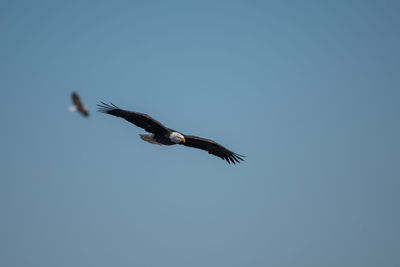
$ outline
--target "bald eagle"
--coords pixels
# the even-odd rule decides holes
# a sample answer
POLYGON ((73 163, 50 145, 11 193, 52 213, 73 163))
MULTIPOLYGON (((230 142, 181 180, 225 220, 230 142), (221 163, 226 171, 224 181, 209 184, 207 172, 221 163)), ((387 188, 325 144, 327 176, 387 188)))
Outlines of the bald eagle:
POLYGON ((112 103, 108 104, 101 102, 101 104, 97 104, 99 113, 100 112, 123 118, 128 121, 150 133, 151 134, 140 134, 141 139, 152 144, 165 145, 173 145, 178 144, 186 146, 204 150, 211 154, 221 158, 229 163, 236 164, 243 160, 243 156, 235 153, 229 150, 212 140, 207 139, 195 136, 186 135, 166 127, 162 124, 147 114, 124 110, 119 108, 112 103))
POLYGON ((77 93, 75 92, 74 91, 71 95, 72 100, 73 104, 73 106, 70 106, 69 110, 72 112, 77 111, 82 115, 82 116, 87 117, 89 116, 89 112, 86 106, 83 105, 77 93))

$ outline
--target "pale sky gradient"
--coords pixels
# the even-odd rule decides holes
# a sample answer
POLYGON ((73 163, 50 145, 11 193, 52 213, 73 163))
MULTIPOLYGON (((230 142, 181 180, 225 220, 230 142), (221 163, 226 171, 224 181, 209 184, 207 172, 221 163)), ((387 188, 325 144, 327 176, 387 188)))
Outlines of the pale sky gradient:
POLYGON ((400 266, 400 6, 399 1, 349 1, 0 1, 0 87, 2 99, 0 111, 0 267, 93 266, 189 267, 298 266, 351 267, 400 266), (168 126, 185 133, 213 139, 236 152, 247 156, 244 163, 233 166, 202 151, 179 146, 161 147, 143 142, 138 135, 142 130, 120 119, 95 112, 97 101, 110 101, 122 108, 148 113, 168 126), (68 111, 71 91, 77 91, 91 111, 91 117, 86 119, 68 111))

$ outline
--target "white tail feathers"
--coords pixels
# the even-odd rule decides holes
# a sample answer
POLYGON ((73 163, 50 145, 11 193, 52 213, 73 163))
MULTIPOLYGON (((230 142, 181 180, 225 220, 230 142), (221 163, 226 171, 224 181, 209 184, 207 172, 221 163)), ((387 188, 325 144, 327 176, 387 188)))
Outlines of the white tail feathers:
POLYGON ((152 144, 163 145, 159 143, 154 139, 154 134, 139 134, 140 138, 143 140, 152 144))
POLYGON ((77 107, 74 105, 71 106, 67 109, 71 112, 73 112, 77 111, 77 107))

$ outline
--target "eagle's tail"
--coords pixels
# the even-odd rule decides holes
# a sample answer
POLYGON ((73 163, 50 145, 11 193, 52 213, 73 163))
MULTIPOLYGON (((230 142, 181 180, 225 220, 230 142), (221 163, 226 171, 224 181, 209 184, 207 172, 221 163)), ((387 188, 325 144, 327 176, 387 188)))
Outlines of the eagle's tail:
POLYGON ((73 106, 68 107, 68 109, 70 112, 74 112, 77 111, 77 107, 75 105, 71 105, 73 106))
POLYGON ((152 144, 163 145, 159 143, 154 139, 154 134, 139 134, 140 138, 143 140, 152 144))

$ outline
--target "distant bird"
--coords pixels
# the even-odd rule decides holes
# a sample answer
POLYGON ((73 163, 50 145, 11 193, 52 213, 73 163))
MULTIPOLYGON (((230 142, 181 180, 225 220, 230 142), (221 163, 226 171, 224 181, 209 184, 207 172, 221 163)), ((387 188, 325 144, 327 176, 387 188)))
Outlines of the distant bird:
POLYGON ((80 99, 80 98, 76 92, 74 92, 71 94, 73 105, 69 107, 69 109, 72 113, 73 112, 77 111, 85 117, 87 117, 89 116, 89 112, 87 107, 83 105, 80 99))
POLYGON ((147 114, 124 110, 119 108, 112 103, 108 104, 102 102, 96 106, 98 106, 98 111, 104 113, 123 118, 128 121, 152 134, 140 134, 141 139, 152 144, 165 145, 173 145, 178 144, 204 150, 211 154, 221 158, 229 163, 238 163, 243 160, 243 156, 235 153, 229 150, 217 143, 211 140, 202 138, 195 136, 185 135, 176 131, 166 127, 162 124, 147 114))

